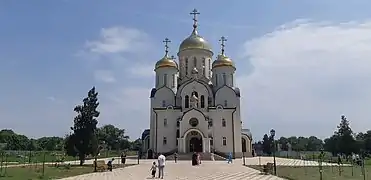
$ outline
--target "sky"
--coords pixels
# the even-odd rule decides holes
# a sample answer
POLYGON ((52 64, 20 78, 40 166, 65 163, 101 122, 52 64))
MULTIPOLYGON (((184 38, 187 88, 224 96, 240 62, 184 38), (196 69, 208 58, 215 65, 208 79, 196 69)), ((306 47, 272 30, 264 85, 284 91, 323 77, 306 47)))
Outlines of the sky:
POLYGON ((111 124, 124 129, 131 139, 137 139, 143 130, 149 128, 150 91, 154 84, 154 64, 163 57, 164 51, 163 39, 167 37, 172 41, 170 45, 170 54, 175 55, 182 40, 189 36, 192 30, 192 17, 189 13, 195 8, 199 10, 199 33, 212 44, 215 55, 221 52, 218 40, 221 36, 227 37, 226 54, 233 59, 237 67, 237 84, 241 90, 241 104, 243 127, 251 129, 255 141, 262 139, 263 135, 273 128, 278 136, 316 136, 323 138, 330 136, 335 130, 343 113, 350 120, 351 126, 355 132, 365 131, 371 128, 370 113, 371 95, 371 12, 368 8, 371 4, 368 0, 349 1, 329 0, 276 1, 266 0, 253 1, 239 0, 228 1, 216 0, 206 0, 172 1, 168 0, 146 1, 113 0, 109 1, 75 0, 50 1, 46 0, 23 1, 18 0, 2 0, 0 7, 0 129, 9 128, 31 137, 54 136, 62 136, 69 133, 69 127, 73 125, 74 106, 80 103, 94 85, 99 93, 101 115, 99 119, 99 125, 111 124))

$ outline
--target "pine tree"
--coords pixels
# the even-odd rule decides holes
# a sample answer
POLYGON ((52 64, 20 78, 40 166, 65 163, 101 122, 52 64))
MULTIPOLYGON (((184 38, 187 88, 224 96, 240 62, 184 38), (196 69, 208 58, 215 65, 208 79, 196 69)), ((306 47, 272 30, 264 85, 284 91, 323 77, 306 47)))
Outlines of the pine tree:
POLYGON ((354 152, 356 152, 357 146, 356 140, 354 138, 352 128, 351 130, 349 122, 347 119, 344 115, 342 115, 340 124, 337 126, 338 130, 338 131, 335 132, 335 134, 337 141, 337 148, 338 152, 339 152, 346 155, 350 155, 354 152))
POLYGON ((73 133, 67 140, 65 147, 68 155, 77 156, 75 155, 79 155, 80 165, 83 165, 86 155, 96 155, 98 148, 98 141, 96 137, 97 124, 98 124, 97 117, 98 119, 100 112, 96 110, 99 105, 98 98, 98 94, 95 90, 94 86, 88 93, 87 97, 83 99, 83 105, 77 105, 73 110, 78 114, 74 119, 74 125, 71 129, 73 133))

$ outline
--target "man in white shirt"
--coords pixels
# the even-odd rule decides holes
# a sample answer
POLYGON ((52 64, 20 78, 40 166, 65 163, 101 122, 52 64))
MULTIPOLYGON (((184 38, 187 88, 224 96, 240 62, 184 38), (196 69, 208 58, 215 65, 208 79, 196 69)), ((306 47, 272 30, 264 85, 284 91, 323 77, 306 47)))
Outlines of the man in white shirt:
POLYGON ((158 167, 159 171, 158 178, 164 179, 163 178, 164 174, 164 170, 166 158, 163 154, 160 154, 160 156, 158 156, 158 167))

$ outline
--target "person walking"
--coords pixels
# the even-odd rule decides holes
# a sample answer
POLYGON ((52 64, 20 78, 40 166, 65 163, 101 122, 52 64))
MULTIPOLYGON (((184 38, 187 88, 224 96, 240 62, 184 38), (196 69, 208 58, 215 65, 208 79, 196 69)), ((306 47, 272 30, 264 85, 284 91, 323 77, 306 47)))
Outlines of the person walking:
POLYGON ((124 166, 126 162, 126 154, 123 152, 122 151, 121 158, 121 162, 124 166))
POLYGON ((232 153, 229 153, 228 158, 228 164, 231 163, 232 163, 232 153))
POLYGON ((165 166, 166 158, 163 154, 160 154, 158 157, 158 170, 159 168, 158 178, 159 178, 163 179, 164 175, 164 170, 165 166))
POLYGON ((175 163, 177 163, 178 155, 177 153, 174 153, 174 157, 175 163))

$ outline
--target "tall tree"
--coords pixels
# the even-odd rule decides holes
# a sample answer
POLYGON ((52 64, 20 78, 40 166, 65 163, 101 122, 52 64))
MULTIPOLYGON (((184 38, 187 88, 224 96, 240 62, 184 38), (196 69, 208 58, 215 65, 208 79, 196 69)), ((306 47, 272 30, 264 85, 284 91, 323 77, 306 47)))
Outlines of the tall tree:
POLYGON ((74 120, 74 126, 70 128, 74 132, 68 139, 67 146, 66 144, 67 150, 68 155, 74 155, 78 154, 80 162, 80 165, 83 165, 86 155, 96 155, 98 148, 98 141, 96 137, 96 133, 98 121, 97 119, 100 114, 97 110, 99 105, 98 98, 98 92, 95 91, 95 87, 93 87, 88 93, 87 97, 83 99, 83 105, 77 105, 74 110, 77 114, 74 120))
POLYGON ((350 126, 348 119, 343 115, 341 117, 341 121, 337 128, 339 129, 335 132, 335 135, 338 137, 337 142, 337 147, 339 152, 344 154, 346 155, 350 155, 357 150, 357 144, 353 136, 353 132, 350 126))
POLYGON ((267 134, 266 133, 263 137, 263 153, 270 155, 272 150, 271 145, 272 144, 271 140, 267 134))

